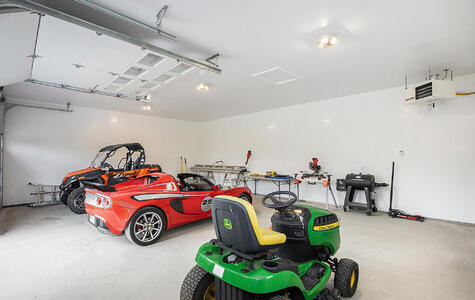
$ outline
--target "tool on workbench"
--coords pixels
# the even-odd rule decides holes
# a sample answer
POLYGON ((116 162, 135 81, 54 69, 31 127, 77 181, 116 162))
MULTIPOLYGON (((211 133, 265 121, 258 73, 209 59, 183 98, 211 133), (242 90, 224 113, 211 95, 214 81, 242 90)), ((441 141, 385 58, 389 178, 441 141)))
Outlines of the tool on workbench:
POLYGON ((184 159, 185 172, 188 172, 187 160, 185 156, 184 159))
POLYGON ((183 158, 184 157, 180 156, 180 172, 183 173, 183 158))
POLYGON ((328 204, 329 193, 331 193, 332 198, 336 208, 339 208, 331 185, 331 175, 326 172, 320 173, 321 169, 321 165, 318 164, 319 160, 314 157, 310 163, 309 161, 309 169, 313 171, 312 173, 308 173, 302 170, 300 173, 295 174, 294 179, 294 183, 297 187, 297 194, 299 194, 299 184, 305 181, 309 185, 315 185, 318 183, 322 184, 326 191, 326 209, 328 210, 329 207, 328 204), (313 180, 309 180, 310 178, 314 178, 313 180))
POLYGON ((319 162, 318 158, 312 158, 312 160, 313 161, 309 162, 309 168, 315 172, 313 173, 319 173, 321 168, 320 164, 319 166, 318 163, 319 162))
POLYGON ((274 176, 278 173, 275 171, 266 171, 266 176, 270 177, 273 176, 274 176))
POLYGON ((399 218, 417 221, 424 222, 425 218, 419 215, 411 215, 404 212, 400 210, 394 209, 392 209, 393 195, 393 186, 394 176, 395 166, 395 162, 392 162, 392 170, 390 188, 390 204, 388 212, 388 215, 393 218, 399 218))
POLYGON ((347 175, 345 179, 337 179, 337 191, 346 191, 345 201, 344 204, 343 209, 346 213, 347 208, 365 209, 368 216, 372 214, 372 212, 377 212, 375 201, 375 188, 378 187, 388 186, 388 183, 376 183, 374 175, 366 174, 356 174, 352 173, 347 175), (358 203, 354 202, 354 198, 356 190, 363 190, 365 194, 366 203, 358 203))

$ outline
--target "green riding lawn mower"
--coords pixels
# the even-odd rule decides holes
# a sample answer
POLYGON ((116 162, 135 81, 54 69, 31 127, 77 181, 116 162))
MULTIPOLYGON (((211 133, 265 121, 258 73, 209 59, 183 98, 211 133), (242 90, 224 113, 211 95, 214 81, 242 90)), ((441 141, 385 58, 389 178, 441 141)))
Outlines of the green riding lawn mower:
POLYGON ((212 218, 217 238, 201 246, 196 257, 197 265, 192 268, 184 280, 180 293, 180 300, 265 300, 303 299, 332 300, 353 296, 357 288, 359 272, 358 264, 353 260, 344 258, 339 260, 333 257, 340 245, 339 224, 337 216, 329 211, 302 204, 294 205, 298 198, 294 193, 281 191, 264 196, 263 205, 276 210, 271 219, 273 230, 259 227, 255 211, 251 204, 235 197, 227 196, 218 196, 212 200, 212 218), (333 271, 334 275, 334 290, 326 287, 333 271))

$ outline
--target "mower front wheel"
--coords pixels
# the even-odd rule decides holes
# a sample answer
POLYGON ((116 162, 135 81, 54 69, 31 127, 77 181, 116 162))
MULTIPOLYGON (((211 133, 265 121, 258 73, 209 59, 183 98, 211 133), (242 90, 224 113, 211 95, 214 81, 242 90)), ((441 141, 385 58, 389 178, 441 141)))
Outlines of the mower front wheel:
POLYGON ((180 300, 208 300, 215 299, 215 280, 214 276, 207 272, 198 265, 195 265, 189 272, 186 276, 182 284, 180 292, 180 300))
POLYGON ((357 263, 350 259, 344 258, 340 260, 339 259, 336 269, 334 281, 334 286, 340 293, 341 297, 352 297, 354 294, 357 288, 359 273, 359 267, 357 263))
POLYGON ((67 203, 70 208, 74 213, 79 214, 85 214, 86 212, 85 203, 84 205, 85 197, 85 187, 78 187, 69 194, 67 203))

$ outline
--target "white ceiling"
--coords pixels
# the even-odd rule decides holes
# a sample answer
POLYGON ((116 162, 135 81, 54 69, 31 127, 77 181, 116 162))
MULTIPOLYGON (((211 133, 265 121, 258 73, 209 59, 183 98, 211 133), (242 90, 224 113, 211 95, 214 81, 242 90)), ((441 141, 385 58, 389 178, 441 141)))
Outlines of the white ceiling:
MULTIPOLYGON (((78 105, 141 113, 188 120, 203 121, 357 93, 403 85, 406 72, 411 83, 423 80, 429 66, 434 71, 440 71, 446 67, 454 69, 456 76, 475 72, 475 17, 475 0, 363 1, 307 1, 261 0, 223 1, 219 0, 181 1, 143 0, 139 2, 123 0, 104 0, 96 2, 152 25, 155 20, 155 14, 166 3, 169 7, 161 28, 177 35, 180 41, 176 43, 112 20, 96 20, 125 33, 132 33, 142 39, 197 59, 203 59, 217 52, 221 53, 219 63, 223 71, 221 75, 195 69, 152 91, 152 111, 143 111, 140 104, 131 101, 67 91, 21 83, 6 87, 6 97, 23 98, 59 103, 71 102, 78 105), (251 75, 276 67, 283 68, 298 79, 284 84, 276 85, 251 75), (316 47, 315 43, 324 33, 334 33, 341 39, 336 47, 323 49, 316 47), (195 87, 202 82, 209 83, 212 88, 207 92, 198 92, 195 87)), ((49 74, 50 79, 68 78, 68 72, 60 75, 54 71, 56 66, 78 63, 95 67, 111 60, 104 52, 120 49, 130 63, 138 59, 135 47, 94 35, 68 35, 68 26, 56 27, 54 19, 41 28, 38 52, 55 53, 68 49, 69 56, 46 57, 38 65, 38 71, 43 68, 42 74, 49 74), (92 44, 96 52, 86 50, 92 44)), ((8 39, 21 50, 25 48, 25 37, 30 38, 27 27, 36 25, 25 19, 21 26, 9 27, 18 34, 8 39)), ((99 81, 106 82, 109 75, 84 73, 84 88, 99 81)), ((72 5, 71 13, 91 18, 88 12, 72 5)), ((0 48, 0 60, 12 54, 0 48)), ((122 71, 123 67, 118 63, 106 66, 122 71)), ((87 72, 86 68, 76 70, 70 66, 71 72, 87 72)), ((22 14, 15 14, 14 18, 20 18, 22 14)))

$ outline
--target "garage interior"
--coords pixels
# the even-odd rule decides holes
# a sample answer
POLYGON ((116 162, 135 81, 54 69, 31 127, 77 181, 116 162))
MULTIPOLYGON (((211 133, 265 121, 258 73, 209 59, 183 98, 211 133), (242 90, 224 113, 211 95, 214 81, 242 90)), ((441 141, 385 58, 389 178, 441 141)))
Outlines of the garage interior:
POLYGON ((222 1, 0 0, 0 136, 0 299, 403 299, 473 299, 475 292, 475 210, 471 172, 475 167, 475 19, 475 2, 469 0, 369 1, 222 1), (303 229, 306 246, 298 245, 299 251, 311 244, 312 262, 300 253, 285 268, 299 265, 298 271, 267 271, 265 261, 287 261, 281 255, 293 239, 288 232, 279 231, 274 221, 290 210, 303 229), (189 271, 198 263, 213 283, 198 296, 200 281, 191 295, 185 292, 189 271), (241 232, 248 242, 256 238, 258 251, 245 251, 235 235, 230 245, 218 226, 241 232), (224 252, 238 257, 237 263, 217 262, 208 270, 199 257, 216 258, 224 252), (284 241, 263 245, 264 234, 284 235, 284 241), (346 281, 342 257, 357 263, 346 281), (223 287, 243 291, 238 298, 218 294, 223 287), (309 284, 307 273, 316 266, 325 270, 309 284), (233 217, 220 219, 220 205, 229 205, 233 217), (316 214, 336 217, 318 228, 316 214), (233 268, 249 261, 257 261, 236 273, 233 268), (327 240, 318 245, 311 237, 319 234, 327 240), (204 243, 219 252, 199 250, 204 243), (254 209, 261 229, 252 221, 254 209), (339 233, 338 243, 327 237, 339 233), (243 207, 242 216, 231 208, 243 207), (297 285, 281 278, 296 278, 297 285), (269 285, 286 286, 271 291, 269 285), (273 199, 266 195, 280 191, 273 199), (249 219, 250 231, 243 230, 249 219), (206 244, 216 238, 218 244, 206 244))

